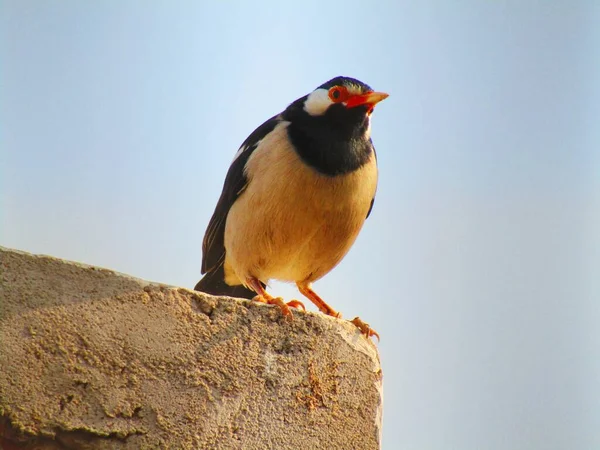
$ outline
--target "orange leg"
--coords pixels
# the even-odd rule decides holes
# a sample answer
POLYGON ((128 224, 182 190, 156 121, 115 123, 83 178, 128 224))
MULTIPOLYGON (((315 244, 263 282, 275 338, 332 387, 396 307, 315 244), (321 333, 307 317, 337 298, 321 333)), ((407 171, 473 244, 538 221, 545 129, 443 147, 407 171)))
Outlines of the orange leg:
POLYGON ((304 304, 296 300, 291 301, 286 304, 281 297, 274 297, 268 294, 258 279, 251 277, 246 280, 246 284, 257 293, 257 296, 252 299, 256 301, 269 304, 273 304, 279 306, 283 315, 293 320, 293 315, 289 308, 290 307, 300 307, 305 310, 304 304))
POLYGON ((337 312, 321 299, 320 296, 313 291, 309 283, 296 283, 297 286, 300 292, 318 307, 319 310, 325 314, 338 318, 341 318, 341 313, 337 312))
MULTIPOLYGON (((297 286, 300 292, 315 304, 319 309, 323 313, 337 318, 341 318, 341 313, 337 312, 321 299, 320 296, 313 291, 309 283, 297 283, 297 286)), ((361 320, 361 319, 357 317, 350 322, 356 326, 361 332, 363 334, 368 337, 377 337, 378 341, 380 340, 378 333, 371 329, 369 325, 361 320)))

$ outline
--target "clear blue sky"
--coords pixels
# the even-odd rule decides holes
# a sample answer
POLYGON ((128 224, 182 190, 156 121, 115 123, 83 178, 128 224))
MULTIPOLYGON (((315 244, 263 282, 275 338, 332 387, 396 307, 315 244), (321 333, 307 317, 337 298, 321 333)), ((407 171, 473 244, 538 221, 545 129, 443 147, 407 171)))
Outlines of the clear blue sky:
MULTIPOLYGON (((417 450, 520 449, 600 449, 600 2, 572 1, 271 2, 61 1, 4 0, 0 7, 0 245, 104 266, 151 280, 190 287, 199 279, 202 237, 218 197, 228 165, 241 142, 261 122, 334 75, 351 75, 391 95, 375 109, 372 132, 380 163, 380 184, 373 212, 357 242, 342 264, 314 287, 347 318, 359 315, 380 333, 385 395, 384 448, 417 450)), ((296 298, 293 288, 274 283, 272 292, 296 298)))

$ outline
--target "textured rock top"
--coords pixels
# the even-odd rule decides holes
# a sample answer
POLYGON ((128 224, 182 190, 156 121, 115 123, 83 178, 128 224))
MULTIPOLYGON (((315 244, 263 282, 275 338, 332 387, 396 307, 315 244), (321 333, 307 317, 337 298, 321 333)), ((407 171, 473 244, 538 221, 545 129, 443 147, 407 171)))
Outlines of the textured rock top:
POLYGON ((376 348, 351 324, 319 314, 295 312, 293 322, 283 319, 278 308, 244 300, 214 297, 185 289, 150 283, 104 269, 0 248, 0 448, 82 449, 156 448, 267 449, 379 449, 382 407, 382 377, 376 348))

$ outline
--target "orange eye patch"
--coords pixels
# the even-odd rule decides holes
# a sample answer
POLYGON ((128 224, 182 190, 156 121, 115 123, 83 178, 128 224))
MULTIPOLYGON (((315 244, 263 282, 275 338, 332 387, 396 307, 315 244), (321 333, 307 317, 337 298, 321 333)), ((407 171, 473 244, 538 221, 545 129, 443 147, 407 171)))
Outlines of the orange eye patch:
POLYGON ((335 86, 331 88, 330 88, 328 92, 329 98, 330 98, 332 102, 337 103, 343 102, 347 100, 349 98, 349 94, 347 88, 343 86, 335 86))

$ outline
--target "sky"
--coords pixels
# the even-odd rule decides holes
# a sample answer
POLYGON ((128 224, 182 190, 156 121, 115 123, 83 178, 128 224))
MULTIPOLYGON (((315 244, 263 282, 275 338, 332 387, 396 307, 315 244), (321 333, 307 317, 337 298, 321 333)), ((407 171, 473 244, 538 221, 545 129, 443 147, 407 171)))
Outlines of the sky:
MULTIPOLYGON (((374 209, 357 241, 342 263, 314 286, 317 292, 348 319, 359 316, 381 334, 380 352, 384 375, 383 448, 413 450, 600 449, 600 48, 600 3, 593 1, 334 1, 328 2, 64 1, 4 0, 0 3, 0 245, 97 265, 158 282, 193 288, 200 276, 201 242, 229 165, 240 144, 255 127, 335 75, 353 76, 390 95, 372 115, 372 136, 378 155, 380 178, 374 209)), ((298 299, 293 287, 273 282, 272 293, 298 299)))

